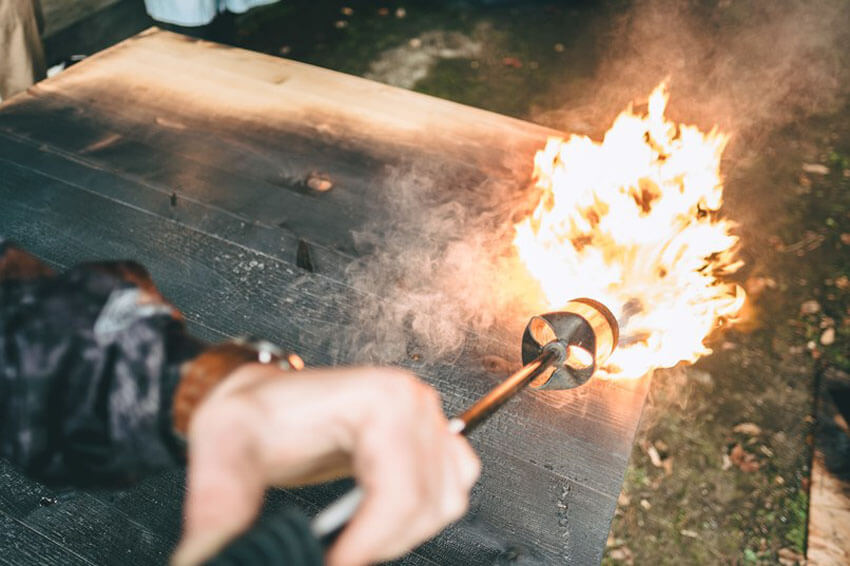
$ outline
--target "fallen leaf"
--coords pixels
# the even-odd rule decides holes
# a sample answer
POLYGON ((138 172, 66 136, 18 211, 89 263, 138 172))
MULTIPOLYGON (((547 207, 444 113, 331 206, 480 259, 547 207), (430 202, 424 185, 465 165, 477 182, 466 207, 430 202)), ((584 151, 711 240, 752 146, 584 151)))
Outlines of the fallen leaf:
POLYGON ((850 233, 842 233, 840 236, 840 239, 844 245, 850 245, 850 233))
POLYGON ((618 505, 622 507, 626 507, 630 505, 631 501, 630 498, 625 492, 621 492, 619 496, 618 497, 618 502, 617 500, 618 505))
POLYGON ((523 67, 522 61, 515 57, 503 57, 502 63, 506 66, 518 69, 523 67))
POLYGON ((762 431, 759 426, 754 423, 750 422, 745 422, 737 425, 733 428, 734 432, 743 434, 751 436, 755 436, 760 435, 762 431))
POLYGON ((664 470, 666 476, 671 476, 673 472, 673 457, 666 457, 662 462, 662 466, 664 470))
POLYGON ((820 311, 821 308, 819 304, 816 300, 808 300, 803 302, 800 308, 801 314, 805 315, 810 314, 814 314, 820 311))
POLYGON ((838 289, 843 290, 850 289, 850 279, 846 276, 841 276, 834 280, 834 284, 838 289))
POLYGON ((801 565, 805 563, 805 557, 801 554, 789 548, 781 548, 778 553, 779 564, 783 566, 790 566, 801 565))
POLYGON ((645 510, 650 510, 652 506, 650 502, 646 499, 641 499, 640 504, 641 507, 645 510))
POLYGON ((344 15, 349 16, 353 15, 354 11, 352 7, 345 6, 341 8, 341 13, 344 15))
POLYGON ((660 456, 655 446, 651 445, 647 448, 647 453, 653 466, 658 467, 662 467, 662 461, 660 456))
POLYGON ((629 548, 625 546, 620 547, 610 551, 609 556, 612 560, 619 562, 623 562, 627 564, 633 564, 633 555, 629 548))
POLYGON ((680 535, 690 538, 699 538, 699 535, 696 531, 684 529, 680 531, 680 535))
POLYGON ((820 339, 820 343, 825 346, 831 346, 835 341, 835 331, 834 327, 829 327, 821 334, 820 339))
POLYGON ((829 168, 821 164, 803 164, 802 168, 804 172, 814 174, 821 175, 825 175, 829 174, 829 168))
POLYGON ((748 473, 758 471, 760 466, 754 455, 744 450, 744 449, 740 444, 736 444, 731 451, 729 456, 732 463, 742 471, 748 473))

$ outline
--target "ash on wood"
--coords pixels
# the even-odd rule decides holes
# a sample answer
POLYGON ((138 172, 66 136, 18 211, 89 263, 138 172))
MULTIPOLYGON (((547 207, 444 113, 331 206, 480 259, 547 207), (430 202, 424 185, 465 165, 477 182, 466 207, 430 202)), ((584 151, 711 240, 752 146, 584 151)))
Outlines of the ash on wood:
MULTIPOLYGON (((388 216, 380 180, 389 167, 416 160, 455 191, 467 179, 499 179, 520 189, 528 183, 534 153, 553 132, 535 125, 315 67, 199 41, 152 29, 93 57, 0 106, 0 223, 3 233, 57 267, 97 258, 133 258, 147 265, 165 294, 181 308, 194 332, 211 340, 246 334, 268 337, 298 352, 312 365, 345 363, 326 346, 336 337, 356 329, 358 292, 346 284, 346 268, 359 258, 353 233, 388 216), (334 181, 332 190, 305 189, 305 179, 318 170, 334 181), (333 313, 332 320, 317 320, 316 313, 333 313)), ((648 380, 617 383, 593 380, 578 393, 523 394, 470 438, 483 460, 483 477, 473 491, 469 516, 402 560, 401 564, 482 565, 518 561, 524 564, 591 564, 600 562, 647 390, 648 380)), ((127 491, 69 492, 59 496, 0 462, 0 527, 0 561, 70 564, 106 563, 118 557, 129 566, 164 562, 178 537, 184 476, 179 472, 154 477, 127 491)), ((494 336, 470 335, 464 348, 473 354, 454 364, 419 358, 409 362, 419 375, 443 392, 447 413, 455 412, 483 393, 501 377, 482 368, 483 355, 519 361, 519 336, 510 348, 494 336)), ((350 487, 344 482, 268 495, 268 510, 294 504, 315 512, 350 487)))

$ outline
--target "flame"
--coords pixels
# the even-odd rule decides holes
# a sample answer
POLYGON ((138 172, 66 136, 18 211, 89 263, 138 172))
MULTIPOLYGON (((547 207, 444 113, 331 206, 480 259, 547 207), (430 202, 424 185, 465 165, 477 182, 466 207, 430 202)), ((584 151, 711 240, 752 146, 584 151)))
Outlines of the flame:
POLYGON ((737 237, 731 234, 734 223, 720 216, 723 188, 719 164, 729 137, 715 129, 705 134, 694 126, 672 123, 663 117, 668 96, 664 82, 650 94, 646 115, 635 114, 631 106, 620 114, 600 143, 583 136, 550 139, 535 157, 534 181, 542 196, 531 215, 517 224, 514 242, 523 263, 539 283, 551 309, 557 309, 576 296, 585 296, 601 301, 621 320, 621 342, 600 373, 613 377, 639 377, 656 368, 694 361, 712 351, 702 343, 710 332, 742 309, 746 293, 737 285, 721 281, 744 264, 736 258, 737 237))

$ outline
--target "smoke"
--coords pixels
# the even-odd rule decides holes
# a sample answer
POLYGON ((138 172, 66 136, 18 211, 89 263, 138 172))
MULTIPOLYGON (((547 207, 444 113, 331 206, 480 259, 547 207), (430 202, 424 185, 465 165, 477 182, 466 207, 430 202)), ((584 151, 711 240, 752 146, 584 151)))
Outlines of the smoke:
POLYGON ((777 128, 809 115, 832 110, 847 95, 848 85, 842 71, 850 46, 850 5, 841 0, 788 1, 756 0, 745 2, 726 0, 711 2, 687 1, 635 0, 627 10, 618 14, 607 35, 599 39, 608 45, 593 79, 580 91, 570 90, 572 100, 566 108, 540 112, 532 119, 565 131, 600 135, 612 117, 636 97, 645 96, 661 81, 669 78, 672 95, 668 113, 673 120, 696 124, 705 130, 716 125, 750 147, 761 144, 777 128))
MULTIPOLYGON (((696 124, 706 131, 715 125, 734 136, 726 160, 743 160, 762 149, 776 129, 810 115, 830 111, 843 101, 849 87, 842 72, 850 43, 850 4, 839 0, 719 2, 637 0, 615 14, 606 34, 594 39, 603 52, 593 78, 563 87, 565 107, 536 112, 531 119, 561 131, 601 136, 618 113, 666 79, 672 92, 668 115, 672 120, 696 124)), ((365 293, 359 308, 358 332, 344 338, 336 353, 340 360, 374 363, 395 363, 421 357, 450 360, 461 352, 471 331, 498 335, 517 350, 517 341, 528 316, 542 306, 537 286, 519 266, 511 244, 514 222, 528 212, 536 195, 513 182, 471 178, 447 191, 446 172, 424 162, 413 162, 388 171, 381 188, 386 215, 354 234, 359 258, 346 272, 348 282, 365 293)), ((513 156, 528 169, 532 155, 513 156)), ((516 162, 504 166, 515 171, 516 162)))
POLYGON ((517 337, 522 328, 524 313, 531 312, 527 302, 535 298, 535 284, 519 267, 518 260, 512 249, 513 225, 512 217, 517 209, 527 208, 528 195, 513 184, 502 180, 471 178, 451 181, 453 191, 447 191, 447 180, 452 173, 423 163, 415 163, 389 170, 384 181, 381 207, 387 214, 353 234, 360 259, 347 268, 346 279, 351 285, 364 293, 359 305, 359 331, 347 337, 341 357, 363 363, 393 363, 408 359, 451 360, 461 352, 469 333, 499 328, 518 352, 517 337))

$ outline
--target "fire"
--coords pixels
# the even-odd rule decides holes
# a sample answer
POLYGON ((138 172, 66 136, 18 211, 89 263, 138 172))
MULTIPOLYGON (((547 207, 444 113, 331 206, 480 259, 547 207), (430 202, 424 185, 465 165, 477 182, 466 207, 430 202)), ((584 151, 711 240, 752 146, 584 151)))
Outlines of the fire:
POLYGON ((552 138, 535 157, 534 180, 542 195, 532 215, 517 224, 514 242, 523 263, 541 286, 550 308, 555 310, 577 296, 588 296, 606 304, 621 321, 621 343, 600 373, 614 377, 639 377, 656 368, 694 361, 712 351, 702 343, 711 331, 736 315, 743 305, 746 296, 740 286, 722 281, 723 277, 735 272, 744 263, 736 258, 737 238, 731 233, 734 223, 720 216, 723 188, 719 164, 729 137, 715 129, 705 134, 694 126, 672 123, 663 117, 668 97, 664 83, 652 92, 645 115, 638 115, 630 107, 619 115, 600 143, 575 134, 568 139, 552 138))

